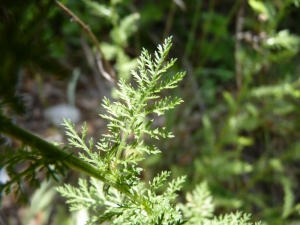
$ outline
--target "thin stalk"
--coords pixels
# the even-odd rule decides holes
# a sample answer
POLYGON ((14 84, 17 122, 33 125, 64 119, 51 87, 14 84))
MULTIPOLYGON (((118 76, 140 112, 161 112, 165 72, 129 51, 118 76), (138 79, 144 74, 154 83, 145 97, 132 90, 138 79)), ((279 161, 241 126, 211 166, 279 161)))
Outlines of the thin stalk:
POLYGON ((192 51, 195 41, 195 35, 198 24, 200 21, 200 15, 201 9, 200 11, 202 4, 202 0, 197 0, 197 3, 195 7, 195 10, 192 21, 192 27, 189 32, 188 39, 187 43, 185 47, 184 54, 183 53, 184 57, 182 58, 189 58, 190 55, 192 51))
POLYGON ((97 50, 101 56, 101 59, 98 60, 96 56, 96 58, 98 63, 98 65, 102 58, 102 60, 106 68, 107 70, 108 68, 109 73, 108 73, 100 66, 98 66, 100 71, 105 78, 109 81, 111 82, 115 82, 116 78, 114 72, 112 68, 106 59, 100 47, 100 44, 96 37, 88 25, 86 24, 77 16, 63 4, 56 0, 55 3, 64 11, 69 15, 71 16, 74 21, 78 23, 91 38, 95 45, 97 49, 97 50))
MULTIPOLYGON (((216 0, 213 0, 209 1, 209 6, 207 22, 206 23, 204 27, 203 25, 203 34, 201 36, 200 43, 204 42, 203 41, 204 39, 205 41, 209 33, 209 31, 211 28, 213 21, 214 14, 213 16, 215 9, 214 9, 216 2, 216 0)), ((205 51, 203 52, 204 51, 200 48, 203 46, 199 45, 199 49, 197 50, 200 50, 196 53, 201 52, 202 52, 204 56, 205 55, 205 51)))
POLYGON ((161 40, 165 40, 168 37, 173 24, 173 22, 176 10, 176 6, 173 0, 171 3, 171 4, 169 12, 167 18, 167 20, 163 35, 163 39, 161 40))
POLYGON ((236 24, 235 50, 235 71, 236 81, 237 93, 239 93, 242 87, 243 83, 243 72, 242 63, 239 57, 238 57, 241 51, 242 51, 241 41, 242 40, 238 38, 239 34, 240 33, 241 33, 243 29, 245 16, 244 14, 246 1, 244 0, 243 1, 237 13, 236 24))

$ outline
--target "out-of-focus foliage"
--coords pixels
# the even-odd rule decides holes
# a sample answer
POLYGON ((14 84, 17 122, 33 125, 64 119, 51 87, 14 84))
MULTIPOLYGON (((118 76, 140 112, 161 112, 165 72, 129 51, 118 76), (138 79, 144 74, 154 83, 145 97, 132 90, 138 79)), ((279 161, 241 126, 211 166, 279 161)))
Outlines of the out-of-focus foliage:
MULTIPOLYGON (((223 8, 225 3, 210 1, 206 5, 202 0, 202 11, 194 11, 194 18, 198 19, 198 26, 195 32, 200 37, 200 41, 186 44, 194 45, 193 51, 189 51, 183 65, 187 69, 190 79, 181 93, 186 96, 184 107, 174 115, 166 115, 167 124, 178 124, 176 132, 176 140, 162 145, 165 150, 163 157, 177 175, 189 174, 190 187, 205 179, 212 192, 219 211, 240 210, 252 213, 256 219, 261 219, 267 224, 299 224, 299 168, 298 164, 300 155, 299 124, 299 57, 300 31, 294 28, 291 16, 299 17, 299 9, 295 1, 250 1, 243 5, 241 0, 231 7, 227 6, 227 12, 234 12, 235 19, 230 13, 225 14, 223 8), (239 14, 244 21, 242 29, 236 30, 239 16, 237 15, 242 6, 245 14, 239 14), (238 89, 236 85, 238 75, 242 77, 242 84, 238 89), (204 21, 202 26, 199 21, 204 21), (184 118, 181 122, 178 118, 184 118)), ((163 158, 152 158, 153 162, 157 162, 163 158)), ((166 167, 161 161, 161 167, 166 167)))
POLYGON ((5 0, 1 2, 0 17, 0 53, 1 51, 0 58, 1 63, 0 70, 0 109, 2 112, 4 106, 9 106, 12 111, 20 114, 25 112, 25 111, 21 96, 16 93, 16 90, 20 81, 24 67, 35 70, 39 69, 43 71, 64 77, 68 76, 69 70, 66 66, 62 65, 57 58, 55 58, 52 51, 50 51, 50 46, 55 44, 52 38, 55 31, 53 21, 53 16, 52 12, 53 8, 53 1, 13 1, 5 0))
POLYGON ((132 13, 125 16, 121 18, 120 11, 128 4, 124 1, 120 1, 110 0, 108 5, 99 3, 95 1, 88 0, 84 0, 84 2, 91 10, 91 14, 97 16, 96 18, 100 18, 100 20, 105 20, 113 26, 109 34, 112 43, 104 42, 100 44, 105 56, 109 60, 116 60, 115 67, 118 77, 129 81, 130 75, 130 71, 136 68, 137 64, 137 59, 135 58, 131 59, 124 50, 124 48, 128 47, 128 40, 130 36, 132 36, 137 29, 137 20, 139 17, 139 13, 132 13))

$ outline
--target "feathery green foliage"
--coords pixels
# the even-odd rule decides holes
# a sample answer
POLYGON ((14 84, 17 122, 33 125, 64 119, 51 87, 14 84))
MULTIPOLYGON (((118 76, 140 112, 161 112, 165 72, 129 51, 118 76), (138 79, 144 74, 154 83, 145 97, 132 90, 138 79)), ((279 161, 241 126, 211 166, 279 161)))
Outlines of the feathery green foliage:
MULTIPOLYGON (((1 153, 0 169, 6 168, 5 169, 10 179, 4 183, 0 183, 0 193, 11 194, 9 193, 14 193, 18 200, 22 203, 28 203, 28 199, 26 191, 24 189, 24 183, 31 187, 36 188, 40 187, 41 178, 37 175, 42 172, 44 173, 47 180, 52 179, 58 181, 58 176, 64 176, 69 167, 65 163, 65 158, 60 158, 54 155, 50 157, 40 151, 37 147, 33 147, 29 145, 24 144, 21 148, 15 149, 8 147, 4 148, 1 153)), ((10 126, 2 121, 4 121, 0 115, 0 122, 8 127, 10 126)), ((16 129, 12 132, 16 133, 16 129)), ((1 194, 0 201, 2 196, 1 194)))
POLYGON ((213 216, 214 206, 212 202, 212 197, 208 189, 208 187, 206 183, 200 183, 202 184, 196 186, 195 191, 194 189, 191 193, 187 193, 186 196, 187 203, 185 205, 181 204, 179 204, 180 207, 184 214, 186 218, 190 218, 188 224, 195 224, 204 223, 206 222, 213 216))
POLYGON ((175 221, 180 221, 181 215, 178 209, 174 209, 170 203, 176 196, 175 192, 181 188, 184 178, 180 178, 172 182, 169 186, 166 192, 162 195, 158 195, 154 192, 165 183, 170 174, 169 172, 163 172, 155 178, 149 185, 149 189, 141 182, 139 176, 143 168, 138 167, 138 162, 144 159, 144 154, 156 154, 160 152, 155 146, 146 145, 143 140, 143 135, 147 134, 151 137, 155 139, 173 137, 170 132, 165 131, 165 128, 152 128, 153 120, 147 120, 146 116, 154 113, 160 115, 182 102, 180 98, 171 99, 170 97, 161 98, 159 94, 162 90, 167 89, 175 88, 180 80, 184 77, 185 73, 180 72, 172 77, 162 75, 176 62, 175 58, 165 63, 165 60, 171 47, 171 38, 167 38, 163 45, 158 47, 154 60, 145 48, 142 52, 142 55, 138 61, 139 67, 139 73, 132 71, 132 75, 137 83, 138 88, 134 89, 132 85, 126 84, 124 80, 120 80, 117 93, 123 102, 112 102, 106 98, 103 99, 103 107, 107 110, 108 114, 99 116, 108 120, 108 125, 109 133, 103 135, 102 139, 95 145, 99 151, 95 152, 91 149, 94 147, 92 138, 86 145, 85 137, 87 130, 85 123, 82 128, 82 136, 78 135, 70 121, 65 120, 64 124, 67 130, 67 134, 71 145, 75 147, 83 149, 85 153, 80 153, 79 157, 83 160, 95 166, 103 176, 108 177, 110 184, 98 185, 92 180, 92 188, 88 189, 86 181, 79 180, 79 189, 68 185, 57 189, 61 194, 69 198, 68 203, 71 203, 71 209, 78 209, 81 207, 89 208, 95 210, 100 217, 90 221, 102 221, 114 218, 117 223, 127 224, 141 224, 172 223, 175 221), (91 200, 99 198, 94 190, 103 190, 110 199, 114 198, 115 204, 106 205, 107 201, 105 199, 104 209, 100 209, 96 204, 101 205, 101 200, 91 200), (116 194, 115 187, 120 187, 122 194, 116 194))
POLYGON ((85 208, 95 212, 86 224, 99 224, 105 221, 111 221, 111 224, 183 224, 234 224, 248 224, 249 216, 239 213, 227 215, 217 218, 213 218, 213 209, 212 198, 205 183, 199 185, 191 194, 187 193, 187 203, 175 206, 174 202, 177 196, 176 192, 180 190, 185 180, 185 176, 173 180, 166 185, 170 172, 164 171, 157 175, 152 181, 146 184, 140 180, 140 174, 143 169, 138 166, 138 162, 144 159, 144 154, 156 154, 160 152, 155 146, 146 145, 142 138, 146 134, 155 139, 173 137, 171 133, 162 128, 152 128, 153 120, 146 119, 146 115, 153 114, 162 115, 167 111, 182 102, 181 98, 160 97, 160 92, 165 89, 175 88, 180 80, 184 77, 185 73, 180 72, 171 77, 164 75, 171 66, 175 63, 176 59, 164 62, 172 45, 171 38, 167 38, 163 45, 159 45, 153 60, 148 51, 144 49, 138 61, 139 67, 139 72, 131 71, 137 85, 137 89, 120 79, 118 94, 123 101, 113 102, 106 98, 103 99, 103 106, 109 114, 100 116, 108 120, 108 134, 104 134, 100 141, 95 146, 99 151, 93 151, 93 139, 89 140, 87 145, 85 138, 87 131, 86 123, 82 128, 82 136, 78 135, 70 121, 64 121, 69 141, 72 146, 82 149, 85 153, 79 153, 79 157, 83 160, 97 168, 102 177, 110 182, 104 182, 91 178, 89 183, 85 180, 79 179, 79 188, 67 184, 55 189, 66 198, 71 210, 77 210, 85 208), (157 190, 165 187, 163 194, 158 194, 157 190))

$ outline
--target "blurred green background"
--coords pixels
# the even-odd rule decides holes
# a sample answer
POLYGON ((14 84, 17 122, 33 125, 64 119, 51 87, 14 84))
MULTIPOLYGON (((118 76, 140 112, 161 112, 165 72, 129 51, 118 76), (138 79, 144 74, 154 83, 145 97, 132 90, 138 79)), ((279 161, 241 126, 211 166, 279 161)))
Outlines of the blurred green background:
MULTIPOLYGON (((151 52, 168 36, 174 36, 170 58, 178 58, 174 71, 188 71, 184 81, 172 94, 183 98, 184 103, 156 121, 157 126, 165 125, 176 135, 173 139, 154 142, 163 152, 160 156, 150 157, 143 163, 146 168, 143 177, 146 181, 162 170, 171 170, 173 177, 186 174, 188 178, 183 192, 192 190, 195 185, 202 181, 207 181, 217 207, 217 214, 238 211, 250 212, 254 221, 261 220, 270 225, 300 225, 300 78, 300 25, 300 0, 294 0, 157 0, 109 0, 103 1, 81 0, 64 0, 60 1, 90 27, 99 41, 104 56, 115 70, 117 77, 131 81, 130 71, 138 66, 136 60, 143 46, 151 52)), ((80 111, 81 117, 77 124, 87 121, 90 131, 89 135, 98 138, 105 130, 105 123, 97 116, 102 111, 101 100, 104 95, 113 98, 115 85, 105 80, 100 74, 94 59, 95 45, 80 26, 52 1, 40 0, 25 1, 21 0, 4 0, 0 8, 0 96, 10 107, 9 111, 18 124, 50 140, 64 141, 63 131, 51 124, 44 115, 44 111, 51 106, 67 102, 76 106, 80 111), (78 80, 71 79, 78 69, 81 71, 78 80)), ((6 199, 1 210, 10 224, 80 224, 79 218, 84 218, 87 212, 70 215, 63 202, 52 189, 53 184, 45 184, 37 191, 31 190, 31 208, 17 205, 13 199, 6 199)), ((73 182, 79 174, 68 175, 65 182, 73 182)))

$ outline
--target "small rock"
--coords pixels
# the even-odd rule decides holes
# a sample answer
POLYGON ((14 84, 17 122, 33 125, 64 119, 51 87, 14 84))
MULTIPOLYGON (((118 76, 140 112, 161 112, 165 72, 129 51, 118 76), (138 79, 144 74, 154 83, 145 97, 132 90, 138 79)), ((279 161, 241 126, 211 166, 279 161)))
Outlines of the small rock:
POLYGON ((46 110, 45 110, 44 114, 47 119, 51 121, 55 126, 61 126, 61 125, 63 122, 63 118, 68 119, 69 119, 73 122, 71 123, 76 123, 80 121, 81 115, 79 109, 74 106, 73 106, 66 104, 60 104, 51 107, 46 110))
POLYGON ((10 181, 10 179, 7 173, 5 168, 2 168, 0 171, 0 184, 4 184, 9 181, 10 181))

